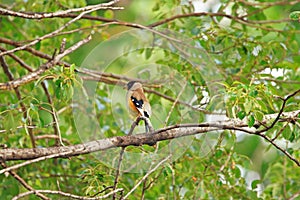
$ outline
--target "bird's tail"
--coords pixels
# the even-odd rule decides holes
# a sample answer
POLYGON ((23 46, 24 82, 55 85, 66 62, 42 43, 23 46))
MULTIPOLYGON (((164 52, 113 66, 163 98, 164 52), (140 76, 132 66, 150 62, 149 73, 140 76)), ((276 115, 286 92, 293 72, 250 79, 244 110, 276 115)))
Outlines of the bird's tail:
MULTIPOLYGON (((144 122, 145 124, 145 132, 148 133, 153 133, 154 131, 154 129, 151 123, 149 118, 145 118, 144 122)), ((149 145, 152 146, 156 148, 156 142, 154 141, 152 142, 150 142, 149 145)))
POLYGON ((153 127, 149 118, 145 118, 144 123, 145 121, 145 131, 146 133, 153 132, 154 131, 153 127))

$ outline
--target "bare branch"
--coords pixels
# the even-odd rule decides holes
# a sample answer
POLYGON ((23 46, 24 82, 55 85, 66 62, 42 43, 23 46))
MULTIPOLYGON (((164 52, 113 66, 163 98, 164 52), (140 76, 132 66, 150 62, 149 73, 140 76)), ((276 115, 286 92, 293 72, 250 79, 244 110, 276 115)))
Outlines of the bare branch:
MULTIPOLYGON (((283 23, 287 20, 271 21, 263 21, 261 22, 260 20, 256 21, 252 21, 248 20, 242 16, 240 17, 223 13, 202 12, 201 12, 197 13, 189 13, 176 15, 169 18, 166 18, 162 20, 148 25, 147 27, 153 28, 167 23, 173 21, 177 19, 193 17, 205 16, 214 17, 224 17, 235 21, 238 23, 246 25, 252 27, 264 30, 278 32, 284 32, 285 30, 276 29, 264 26, 261 26, 261 24, 274 23, 283 23)), ((299 33, 300 31, 296 30, 292 32, 299 33)), ((143 27, 138 27, 141 28, 143 27)))
MULTIPOLYGON (((124 152, 126 147, 122 147, 121 151, 120 152, 119 159, 116 171, 115 179, 114 182, 113 189, 114 191, 117 187, 118 182, 119 178, 121 165, 123 158, 124 152)), ((129 132, 128 135, 132 135, 133 132, 135 128, 138 124, 141 119, 142 118, 137 118, 132 124, 129 132)), ((116 192, 113 196, 113 200, 116 198, 116 192)))
MULTIPOLYGON (((29 190, 29 192, 34 192, 34 193, 34 194, 44 200, 49 200, 49 198, 48 198, 44 195, 38 192, 35 192, 33 191, 35 191, 35 189, 31 187, 31 186, 27 184, 25 180, 21 177, 14 171, 9 171, 9 174, 12 176, 20 183, 28 190, 29 190)), ((5 163, 2 161, 0 161, 2 167, 5 168, 7 167, 5 163)))
MULTIPOLYGON (((19 105, 20 104, 24 119, 26 119, 26 129, 30 137, 31 144, 33 148, 36 148, 35 138, 34 137, 32 129, 27 127, 32 125, 31 119, 27 112, 26 105, 21 101, 22 99, 21 93, 17 87, 13 89, 14 90, 19 101, 20 101, 19 105)), ((10 81, 13 81, 14 79, 13 75, 10 71, 8 66, 3 56, 0 56, 0 63, 2 67, 4 72, 10 81)))
MULTIPOLYGON (((144 88, 145 92, 151 93, 161 97, 172 102, 174 102, 177 100, 171 97, 161 93, 155 90, 151 89, 144 88)), ((178 99, 177 103, 188 107, 194 110, 199 111, 200 111, 207 114, 211 114, 211 112, 201 108, 200 109, 201 105, 199 106, 194 106, 187 103, 183 101, 179 100, 178 99)))
POLYGON ((40 75, 54 66, 65 56, 69 54, 77 49, 84 44, 85 44, 91 40, 92 38, 90 34, 88 37, 78 42, 69 48, 64 51, 63 53, 59 54, 53 59, 39 67, 38 69, 18 79, 13 80, 6 83, 0 83, 0 90, 10 90, 12 89, 28 83, 38 79, 40 76, 40 75))
POLYGON ((281 1, 271 2, 251 2, 243 0, 238 0, 238 2, 240 2, 246 5, 255 6, 270 6, 285 5, 293 5, 300 2, 298 1, 300 0, 290 1, 290 2, 285 0, 281 1))
MULTIPOLYGON (((249 134, 255 134, 265 139, 276 148, 282 152, 299 166, 300 166, 300 162, 295 158, 265 135, 260 133, 259 134, 249 128, 246 121, 242 121, 238 119, 230 119, 222 121, 217 121, 212 123, 188 124, 183 124, 171 126, 157 130, 150 134, 138 134, 127 136, 119 136, 92 141, 82 144, 66 146, 42 148, 38 148, 32 149, 28 148, 18 149, 12 148, 0 149, 0 159, 5 161, 14 160, 22 160, 39 159, 43 160, 49 158, 44 156, 50 156, 50 158, 59 157, 68 157, 75 156, 118 147, 125 147, 130 145, 137 146, 145 144, 153 144, 153 142, 168 140, 181 137, 219 130, 237 130, 245 132, 249 134)), ((287 121, 294 118, 294 116, 299 114, 300 110, 297 111, 282 113, 282 117, 279 121, 287 121)), ((261 123, 267 123, 273 116, 273 120, 277 115, 267 115, 261 123)), ((258 121, 256 125, 259 125, 258 121)))
POLYGON ((179 100, 180 97, 184 91, 187 84, 187 83, 186 81, 182 87, 181 91, 180 91, 172 105, 172 106, 165 120, 164 125, 166 126, 173 111, 176 105, 179 100))
POLYGON ((0 15, 9 16, 19 17, 29 19, 41 19, 59 17, 64 16, 71 13, 82 12, 86 12, 94 9, 98 9, 117 10, 121 10, 125 8, 121 7, 112 7, 110 6, 118 2, 120 0, 116 0, 109 2, 100 4, 87 6, 79 8, 73 8, 68 10, 55 12, 51 13, 41 13, 23 12, 19 12, 10 10, 3 8, 0 7, 0 15))
MULTIPOLYGON (((51 60, 52 58, 51 56, 40 51, 36 50, 35 49, 30 47, 27 47, 23 50, 25 50, 33 55, 47 60, 51 60)), ((22 44, 13 40, 12 40, 5 38, 0 37, 0 43, 4 43, 15 47, 21 47, 22 45, 22 44)), ((8 54, 10 54, 9 52, 8 54)))
POLYGON ((293 97, 300 92, 300 89, 296 91, 289 95, 285 98, 284 97, 283 103, 280 110, 275 119, 270 126, 269 126, 264 129, 257 131, 256 130, 256 134, 258 134, 266 131, 274 127, 274 126, 280 118, 282 116, 286 103, 289 99, 293 97))
POLYGON ((54 31, 40 37, 36 39, 25 45, 21 46, 18 47, 11 50, 9 50, 5 52, 1 52, 0 55, 1 56, 21 50, 25 49, 28 47, 32 46, 45 39, 52 37, 52 36, 57 34, 70 25, 78 20, 84 15, 86 14, 100 9, 103 8, 100 3, 100 5, 96 5, 81 13, 76 17, 71 20, 59 28, 54 31))
POLYGON ((295 193, 289 198, 286 200, 294 200, 298 197, 300 196, 300 191, 299 191, 295 193))
MULTIPOLYGON (((68 152, 63 152, 61 153, 53 154, 46 156, 40 157, 32 160, 26 161, 22 163, 16 165, 10 166, 12 167, 7 167, 4 169, 0 170, 0 174, 2 174, 6 172, 10 172, 9 171, 17 169, 30 164, 44 160, 48 159, 53 158, 64 156, 69 154, 73 152, 70 151, 68 152)), ((82 150, 84 149, 80 149, 78 150, 82 150)))
MULTIPOLYGON (((32 72, 33 71, 35 70, 30 66, 24 62, 24 61, 14 54, 12 53, 8 54, 8 56, 9 56, 22 66, 24 68, 28 71, 32 72)), ((0 46, 0 51, 6 51, 8 50, 0 46)))
POLYGON ((14 197, 12 200, 17 200, 23 197, 30 195, 30 194, 39 193, 56 194, 70 198, 84 200, 94 200, 105 199, 114 194, 120 192, 124 190, 121 188, 114 190, 102 196, 94 197, 90 197, 80 196, 64 192, 60 191, 46 190, 38 190, 30 191, 23 193, 20 194, 14 197))
MULTIPOLYGON (((48 90, 45 82, 43 80, 41 83, 43 89, 45 93, 49 103, 51 106, 51 114, 54 122, 53 125, 54 132, 58 137, 56 138, 58 142, 57 143, 63 144, 61 140, 61 136, 58 122, 57 115, 56 111, 55 111, 53 103, 52 98, 48 90)), ((17 62, 24 68, 28 71, 33 73, 34 69, 30 67, 32 66, 27 65, 24 61, 14 54, 10 53, 9 56, 17 62)), ((63 41, 61 47, 60 53, 63 53, 66 39, 63 39, 63 41), (62 52, 62 48, 63 46, 63 50, 62 52)), ((28 133, 32 132, 32 125, 28 124, 27 123, 27 127, 30 132, 28 133)), ((4 48, 0 47, 0 50, 5 50, 4 48)), ((21 105, 21 108, 25 107, 25 105, 23 106, 21 105)), ((28 116, 24 116, 25 120, 27 117, 28 116)), ((27 114, 24 110, 23 113, 27 114)), ((15 88, 16 91, 19 88, 15 88)), ((23 104, 22 101, 20 104, 23 104)), ((11 82, 13 80, 12 78, 11 82)), ((20 97, 19 100, 21 99, 20 97)), ((1 129, 0 131, 1 133, 1 129)))
MULTIPOLYGON (((116 85, 124 86, 126 83, 125 81, 138 81, 144 83, 148 83, 144 80, 133 78, 131 78, 124 76, 113 74, 111 73, 99 72, 92 70, 83 68, 79 68, 75 70, 80 73, 89 75, 90 76, 86 76, 80 77, 84 80, 97 81, 109 84, 116 85)), ((165 99, 174 103, 183 105, 194 110, 203 112, 204 113, 210 114, 212 113, 204 109, 199 108, 205 104, 202 105, 194 106, 187 103, 178 99, 178 100, 175 99, 167 95, 161 93, 155 90, 147 88, 144 88, 145 92, 154 94, 165 99)), ((144 84, 147 87, 161 87, 160 85, 156 86, 144 84)), ((219 113, 215 113, 213 114, 217 114, 219 113)))
MULTIPOLYGON (((50 139, 54 139, 58 141, 59 140, 59 136, 57 135, 39 135, 35 136, 36 141, 37 140, 50 139)), ((68 144, 71 145, 71 143, 66 139, 62 138, 62 142, 63 141, 68 144)), ((54 124, 53 122, 52 124, 54 124)))

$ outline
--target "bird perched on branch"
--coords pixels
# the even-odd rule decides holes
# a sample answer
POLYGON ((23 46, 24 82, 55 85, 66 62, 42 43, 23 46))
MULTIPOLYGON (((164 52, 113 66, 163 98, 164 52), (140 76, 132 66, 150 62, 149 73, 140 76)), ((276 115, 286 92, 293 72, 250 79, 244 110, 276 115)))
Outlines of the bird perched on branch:
POLYGON ((144 120, 146 132, 154 131, 152 125, 150 121, 151 111, 151 107, 148 100, 145 95, 144 92, 143 87, 141 83, 136 81, 131 81, 127 83, 126 87, 128 91, 126 96, 127 104, 128 109, 131 115, 136 119, 140 117, 144 120))

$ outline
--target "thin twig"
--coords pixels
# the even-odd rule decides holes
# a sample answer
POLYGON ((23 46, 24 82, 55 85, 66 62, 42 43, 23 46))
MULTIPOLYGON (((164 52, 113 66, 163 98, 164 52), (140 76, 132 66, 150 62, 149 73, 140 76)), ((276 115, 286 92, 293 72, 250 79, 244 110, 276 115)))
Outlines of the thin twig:
POLYGON ((45 81, 42 81, 41 85, 46 95, 48 101, 50 105, 51 110, 50 114, 52 115, 53 124, 54 134, 57 135, 57 140, 56 145, 60 144, 60 145, 64 146, 64 144, 62 138, 60 129, 58 119, 58 115, 54 107, 54 102, 53 104, 52 98, 45 83, 45 81))
POLYGON ((18 164, 8 167, 4 169, 0 170, 0 174, 2 174, 6 172, 10 172, 9 171, 17 169, 30 164, 44 160, 48 159, 53 158, 64 156, 65 156, 72 152, 73 151, 69 151, 67 152, 63 152, 55 154, 52 154, 47 156, 43 156, 38 158, 23 162, 23 163, 18 164))
POLYGON ((171 114, 173 111, 176 105, 179 100, 180 97, 184 91, 187 84, 187 83, 186 81, 182 87, 181 91, 180 91, 172 105, 172 106, 165 120, 164 125, 166 126, 169 119, 171 115, 171 114))
POLYGON ((142 191, 141 198, 139 199, 144 200, 145 196, 145 193, 147 185, 146 186, 147 182, 147 177, 143 182, 142 189, 142 191))
POLYGON ((295 200, 299 195, 300 197, 300 191, 299 191, 295 193, 289 198, 286 200, 295 200))
MULTIPOLYGON (((12 53, 8 54, 8 56, 9 56, 18 63, 24 68, 28 71, 34 71, 34 69, 23 61, 23 60, 14 54, 12 53)), ((6 51, 8 50, 0 46, 0 51, 6 51)))
MULTIPOLYGON (((36 143, 34 137, 33 130, 30 128, 27 127, 32 125, 31 119, 27 112, 26 105, 23 103, 21 93, 17 87, 15 87, 14 90, 19 101, 23 115, 23 118, 26 119, 26 123, 25 126, 30 138, 31 144, 33 148, 36 148, 36 143)), ((0 56, 0 63, 2 67, 4 72, 7 76, 9 80, 10 81, 14 81, 14 79, 13 75, 10 71, 8 66, 3 56, 0 56)))
POLYGON ((140 184, 150 175, 158 168, 170 158, 171 158, 172 155, 168 155, 167 157, 162 160, 153 168, 146 173, 143 178, 139 181, 138 182, 126 195, 122 198, 123 200, 129 197, 130 194, 135 191, 140 184))
POLYGON ((110 186, 106 187, 102 190, 98 192, 91 196, 94 197, 95 197, 99 194, 103 193, 109 189, 112 189, 113 187, 114 186, 110 186))
POLYGON ((270 126, 267 127, 261 130, 256 131, 255 134, 259 134, 263 132, 265 132, 269 130, 274 127, 275 124, 277 123, 281 116, 284 111, 285 106, 287 101, 291 98, 293 97, 300 92, 300 89, 288 95, 284 98, 283 103, 280 109, 280 110, 277 115, 275 119, 270 126))
POLYGON ((144 181, 144 183, 142 193, 142 198, 144 195, 146 190, 150 188, 153 184, 154 182, 158 180, 159 177, 161 177, 161 175, 163 172, 163 167, 158 174, 150 180, 148 184, 146 186, 146 181, 148 180, 147 177, 144 181))
MULTIPOLYGON (((48 139, 54 139, 58 141, 59 140, 59 136, 55 134, 53 135, 39 135, 35 136, 36 141, 37 140, 48 139)), ((62 138, 62 142, 63 140, 66 144, 71 145, 71 142, 64 138, 62 138)))
POLYGON ((65 56, 69 54, 88 42, 92 39, 91 35, 88 36, 88 37, 78 42, 64 51, 63 53, 59 54, 53 59, 42 65, 36 70, 20 78, 4 83, 0 83, 0 90, 10 90, 33 81, 39 78, 41 74, 48 70, 54 66, 65 56))
MULTIPOLYGON (((214 17, 224 17, 235 21, 241 24, 256 28, 269 31, 278 32, 284 32, 285 30, 276 29, 263 26, 262 27, 259 20, 257 21, 248 20, 245 18, 227 14, 218 12, 219 13, 205 12, 200 12, 198 13, 189 13, 176 15, 169 18, 166 18, 160 21, 158 21, 148 25, 147 27, 153 28, 167 23, 173 21, 177 19, 193 17, 205 16, 214 17)), ((295 33, 299 33, 300 31, 296 30, 292 31, 295 33)), ((283 22, 281 19, 280 21, 276 21, 276 23, 281 23, 283 22)), ((267 25, 268 21, 267 21, 262 22, 267 25)), ((274 21, 270 21, 270 23, 275 23, 274 21)))
MULTIPOLYGON (((54 133, 59 136, 60 135, 60 131, 58 123, 57 116, 56 118, 57 115, 55 111, 52 99, 50 94, 48 90, 45 82, 43 80, 41 84, 41 85, 47 97, 48 101, 51 106, 51 113, 54 123, 52 123, 53 125, 54 133)), ((35 71, 34 70, 31 66, 27 65, 24 61, 14 54, 10 53, 12 54, 8 54, 9 56, 17 62, 24 68, 28 71, 31 72, 35 71)), ((32 129, 33 128, 31 127, 36 128, 28 124, 27 125, 26 127, 30 130, 32 129)), ((3 51, 4 48, 0 47, 0 51, 1 49, 3 51)), ((60 141, 59 137, 58 139, 57 137, 58 141, 60 141)), ((23 108, 22 106, 21 104, 21 108, 23 108)), ((25 115, 24 118, 26 119, 25 115)), ((1 134, 1 129, 0 132, 1 134)))
MULTIPOLYGON (((49 55, 35 49, 30 47, 26 47, 24 50, 35 56, 45 59, 49 61, 53 58, 49 55)), ((22 45, 22 44, 13 40, 12 40, 5 38, 0 37, 0 43, 4 43, 15 47, 21 47, 22 45)), ((65 63, 59 63, 60 65, 64 65, 69 66, 65 63)))
POLYGON ((12 200, 17 200, 21 198, 37 192, 39 193, 56 194, 70 198, 84 200, 94 200, 105 199, 114 194, 118 192, 120 192, 124 190, 121 188, 114 190, 102 196, 94 197, 88 197, 75 195, 73 194, 60 191, 48 190, 38 190, 30 191, 23 193, 20 194, 14 197, 12 200))
MULTIPOLYGON (((26 181, 15 172, 13 171, 9 171, 9 174, 12 176, 20 183, 28 190, 31 192, 33 192, 37 196, 44 200, 49 200, 49 198, 42 194, 38 192, 35 192, 33 191, 35 191, 35 189, 31 187, 31 186, 26 183, 26 181)), ((0 161, 1 165, 4 169, 5 168, 7 167, 5 163, 1 160, 0 161)))
POLYGON ((1 56, 18 51, 25 49, 28 47, 32 46, 43 40, 53 36, 54 35, 60 32, 67 27, 78 20, 84 15, 89 13, 100 9, 103 8, 100 3, 100 5, 97 5, 81 13, 76 17, 71 20, 59 28, 54 31, 40 37, 36 39, 25 45, 20 46, 11 50, 9 50, 5 52, 1 52, 0 55, 1 56))
POLYGON ((63 11, 59 11, 50 13, 41 13, 23 12, 19 12, 10 10, 3 8, 0 7, 0 15, 11 16, 24 18, 29 19, 44 19, 49 18, 62 17, 67 15, 71 13, 81 12, 85 12, 89 11, 93 9, 105 9, 110 10, 108 9, 115 10, 121 10, 125 8, 121 7, 112 7, 110 6, 118 2, 120 0, 114 0, 116 1, 111 1, 107 3, 105 3, 94 5, 87 6, 79 8, 74 8, 63 11))
MULTIPOLYGON (((188 107, 194 110, 202 112, 207 114, 211 114, 211 112, 207 111, 207 110, 199 108, 203 105, 195 106, 191 105, 183 101, 179 100, 178 99, 177 103, 188 107)), ((144 88, 145 92, 151 93, 161 97, 172 102, 175 102, 175 99, 171 97, 161 93, 155 90, 144 88)))
POLYGON ((286 128, 289 124, 289 122, 286 122, 278 132, 271 140, 274 141, 280 136, 278 135, 282 135, 280 134, 285 130, 283 129, 287 129, 286 128))
MULTIPOLYGON (((117 186, 119 178, 120 173, 121 165, 123 158, 123 157, 125 150, 126 147, 122 147, 122 148, 120 152, 117 168, 114 182, 113 189, 114 191, 117 187, 117 186)), ((138 124, 141 119, 139 116, 132 124, 128 134, 129 136, 132 135, 133 132, 135 128, 138 124)), ((113 196, 113 200, 116 199, 116 192, 113 196)))

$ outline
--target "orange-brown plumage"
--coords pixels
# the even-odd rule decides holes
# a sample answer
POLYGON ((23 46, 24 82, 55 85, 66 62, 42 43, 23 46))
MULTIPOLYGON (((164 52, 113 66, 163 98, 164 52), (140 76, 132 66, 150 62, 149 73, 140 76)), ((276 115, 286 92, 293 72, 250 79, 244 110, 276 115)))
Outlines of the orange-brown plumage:
POLYGON ((149 119, 151 115, 151 107, 148 100, 145 95, 144 92, 143 88, 141 83, 133 81, 130 81, 127 85, 127 89, 128 91, 126 97, 127 102, 127 106, 131 116, 134 118, 141 117, 145 117, 148 123, 148 125, 146 125, 146 121, 145 120, 146 130, 148 133, 149 129, 147 126, 149 125, 152 127, 151 123, 149 119))

